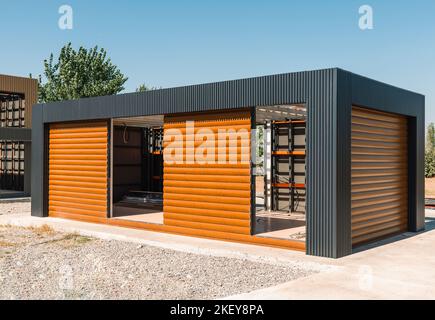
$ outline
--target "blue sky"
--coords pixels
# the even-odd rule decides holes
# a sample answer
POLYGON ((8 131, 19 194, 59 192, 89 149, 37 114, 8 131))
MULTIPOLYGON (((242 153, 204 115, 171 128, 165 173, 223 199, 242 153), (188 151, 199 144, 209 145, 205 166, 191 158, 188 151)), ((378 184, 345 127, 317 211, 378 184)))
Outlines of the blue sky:
POLYGON ((0 0, 0 33, 2 40, 0 55, 0 73, 26 76, 30 73, 37 75, 43 72, 42 62, 51 52, 56 53, 66 43, 71 41, 75 47, 97 45, 106 49, 113 61, 129 78, 125 91, 132 91, 141 83, 159 87, 169 87, 271 74, 331 67, 338 67, 426 95, 426 120, 435 122, 435 0, 408 1, 396 0, 264 1, 249 0, 233 1, 222 0, 216 1, 164 1, 125 0, 121 1, 85 0, 0 0), (66 31, 58 29, 58 8, 63 4, 71 5, 74 10, 74 29, 66 31), (358 8, 365 4, 372 5, 374 12, 374 30, 361 31, 358 26, 358 8))

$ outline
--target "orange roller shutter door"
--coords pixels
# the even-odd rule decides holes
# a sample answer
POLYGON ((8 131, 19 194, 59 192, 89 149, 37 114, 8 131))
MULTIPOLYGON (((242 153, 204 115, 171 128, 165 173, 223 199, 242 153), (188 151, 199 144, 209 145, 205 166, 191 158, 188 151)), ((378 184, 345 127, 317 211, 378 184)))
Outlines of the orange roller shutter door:
POLYGON ((99 222, 107 218, 108 206, 108 126, 107 122, 103 122, 64 124, 54 124, 50 126, 49 133, 49 195, 48 199, 49 216, 99 222))
MULTIPOLYGON (((184 115, 166 116, 164 125, 165 133, 169 130, 178 129, 182 141, 172 142, 172 146, 183 149, 183 160, 186 160, 186 146, 196 148, 203 143, 187 133, 186 126, 187 121, 194 121, 194 132, 205 129, 214 136, 215 160, 218 160, 218 152, 224 150, 228 154, 220 159, 234 160, 238 162, 198 164, 200 163, 186 164, 169 164, 165 161, 164 170, 164 221, 166 225, 198 230, 205 230, 219 233, 220 237, 224 234, 232 234, 251 235, 251 183, 250 150, 251 110, 238 110, 230 111, 184 115), (226 146, 219 145, 218 129, 225 130, 229 129, 240 130, 248 134, 243 137, 239 137, 230 152, 228 139, 226 146)), ((165 135, 165 148, 171 144, 171 140, 165 135)))
POLYGON ((407 117, 355 107, 352 107, 352 242, 354 246, 408 230, 408 142, 407 117))

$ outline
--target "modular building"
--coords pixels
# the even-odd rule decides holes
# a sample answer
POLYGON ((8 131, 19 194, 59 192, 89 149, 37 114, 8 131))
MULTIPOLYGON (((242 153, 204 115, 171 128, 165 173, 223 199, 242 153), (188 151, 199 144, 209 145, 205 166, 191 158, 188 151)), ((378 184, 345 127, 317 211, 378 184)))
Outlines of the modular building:
POLYGON ((30 189, 31 139, 31 115, 32 107, 37 101, 37 80, 12 76, 0 75, 0 196, 23 195, 30 195, 30 189))
POLYGON ((351 254, 354 249, 364 244, 405 232, 417 232, 424 229, 424 115, 425 101, 424 96, 336 68, 331 69, 283 74, 247 79, 37 105, 33 109, 32 143, 36 146, 32 150, 32 216, 55 217, 198 237, 301 250, 308 254, 336 258, 351 254))

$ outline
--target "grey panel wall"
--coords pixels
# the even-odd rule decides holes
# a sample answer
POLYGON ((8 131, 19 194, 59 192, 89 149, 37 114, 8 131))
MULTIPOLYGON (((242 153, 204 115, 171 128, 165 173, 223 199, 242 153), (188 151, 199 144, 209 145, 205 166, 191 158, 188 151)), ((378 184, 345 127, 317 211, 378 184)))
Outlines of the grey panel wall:
POLYGON ((23 128, 0 128, 0 140, 8 140, 13 141, 30 142, 31 140, 31 129, 23 128))
POLYGON ((337 82, 338 70, 334 69, 324 74, 323 78, 313 77, 308 79, 307 87, 311 90, 307 96, 308 121, 307 130, 307 143, 308 147, 307 160, 307 253, 313 255, 337 258, 345 255, 351 252, 347 243, 340 241, 340 239, 347 238, 350 228, 347 217, 350 213, 341 203, 343 195, 338 193, 343 189, 342 185, 346 181, 340 178, 344 171, 338 165, 342 163, 341 147, 340 143, 342 138, 338 136, 345 130, 343 122, 338 122, 338 101, 337 82))
POLYGON ((45 134, 43 118, 43 108, 40 104, 33 107, 32 122, 33 122, 32 139, 32 149, 31 160, 32 164, 31 177, 31 187, 32 193, 31 204, 32 216, 43 217, 47 216, 47 212, 46 199, 48 191, 45 179, 46 169, 46 155, 45 134))
POLYGON ((337 229, 334 240, 338 244, 334 247, 337 249, 336 256, 339 257, 352 253, 351 234, 351 117, 352 99, 351 74, 338 69, 336 76, 334 93, 336 109, 337 114, 336 118, 337 126, 337 148, 335 151, 337 157, 336 161, 337 167, 336 177, 337 181, 335 199, 336 197, 337 209, 336 223, 337 229))

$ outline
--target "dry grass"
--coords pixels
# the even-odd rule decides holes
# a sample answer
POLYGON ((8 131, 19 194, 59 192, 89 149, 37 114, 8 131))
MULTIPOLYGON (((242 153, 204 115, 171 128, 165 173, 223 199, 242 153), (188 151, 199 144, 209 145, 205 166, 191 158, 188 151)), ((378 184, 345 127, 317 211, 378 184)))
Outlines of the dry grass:
POLYGON ((62 237, 51 239, 42 243, 47 244, 55 244, 65 249, 74 247, 87 244, 95 239, 88 237, 79 235, 79 234, 74 233, 70 233, 70 234, 63 235, 62 237))
POLYGON ((52 235, 56 233, 54 229, 51 227, 47 225, 41 225, 43 226, 35 227, 34 226, 25 228, 26 229, 33 232, 35 234, 39 236, 41 236, 52 235))
POLYGON ((16 246, 16 244, 11 242, 5 241, 0 240, 0 248, 12 247, 16 246))
POLYGON ((51 227, 45 224, 41 226, 34 226, 26 227, 16 226, 9 224, 3 224, 5 225, 0 225, 0 228, 9 229, 13 228, 26 230, 31 231, 37 235, 41 236, 44 235, 52 235, 56 233, 56 231, 51 227))
POLYGON ((72 241, 78 244, 85 244, 93 240, 93 238, 87 237, 74 233, 72 234, 68 234, 64 236, 61 240, 66 241, 72 241))

